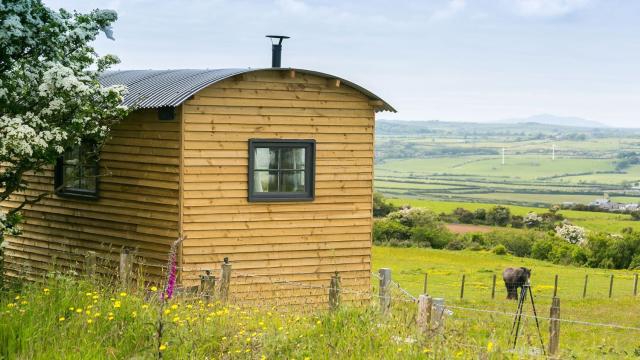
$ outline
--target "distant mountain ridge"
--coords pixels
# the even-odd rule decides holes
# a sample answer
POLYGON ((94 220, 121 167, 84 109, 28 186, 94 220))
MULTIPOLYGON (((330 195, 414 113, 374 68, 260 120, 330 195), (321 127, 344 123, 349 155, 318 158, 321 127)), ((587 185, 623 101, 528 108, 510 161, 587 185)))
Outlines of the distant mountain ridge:
POLYGON ((531 123, 562 126, 588 128, 605 128, 609 126, 600 122, 577 117, 563 116, 558 116, 550 114, 538 114, 532 116, 521 118, 514 118, 501 120, 496 123, 505 124, 522 124, 531 123))

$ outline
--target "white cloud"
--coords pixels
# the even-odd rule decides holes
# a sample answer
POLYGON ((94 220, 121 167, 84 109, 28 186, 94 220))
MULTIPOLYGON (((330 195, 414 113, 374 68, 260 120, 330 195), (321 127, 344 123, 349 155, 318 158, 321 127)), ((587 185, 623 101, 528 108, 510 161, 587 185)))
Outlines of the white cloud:
POLYGON ((552 17, 561 16, 576 12, 587 6, 592 0, 512 0, 518 13, 523 16, 546 17, 552 17))
POLYGON ((464 10, 466 6, 466 0, 449 0, 447 6, 434 12, 431 18, 433 20, 440 20, 447 19, 451 17, 464 10))

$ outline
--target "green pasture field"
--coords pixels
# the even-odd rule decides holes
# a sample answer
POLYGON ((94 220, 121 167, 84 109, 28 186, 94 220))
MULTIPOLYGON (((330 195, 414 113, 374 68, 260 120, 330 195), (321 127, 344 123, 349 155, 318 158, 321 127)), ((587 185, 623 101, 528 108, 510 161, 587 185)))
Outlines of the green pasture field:
MULTIPOLYGON (((610 213, 564 210, 559 211, 572 223, 593 231, 601 231, 615 233, 619 232, 627 226, 640 231, 640 222, 631 220, 631 215, 610 213)), ((409 205, 413 207, 422 207, 427 208, 437 213, 449 213, 459 207, 472 211, 481 208, 488 209, 496 205, 495 204, 485 203, 461 202, 454 202, 416 199, 408 198, 390 198, 389 201, 395 205, 409 205)), ((541 208, 521 206, 505 205, 511 210, 512 214, 523 216, 530 212, 535 212, 539 214, 547 211, 547 208, 541 208)))
MULTIPOLYGON (((548 317, 554 285, 554 275, 559 274, 558 296, 561 306, 561 318, 596 323, 605 323, 640 328, 640 317, 636 316, 640 308, 640 301, 633 297, 634 272, 582 268, 554 265, 546 262, 505 255, 501 256, 486 252, 434 250, 430 249, 373 247, 373 271, 384 267, 392 269, 392 278, 408 291, 415 296, 423 292, 424 274, 428 272, 428 284, 427 293, 433 297, 443 297, 446 304, 451 304, 453 313, 447 320, 450 326, 467 329, 467 340, 482 344, 491 341, 505 349, 509 347, 509 333, 513 320, 512 316, 468 310, 475 309, 514 313, 516 309, 516 302, 506 300, 506 291, 500 274, 505 267, 527 267, 532 269, 531 282, 538 316, 548 317), (497 274, 496 298, 491 300, 492 277, 497 274), (610 275, 614 275, 613 297, 608 298, 610 275), (585 277, 588 273, 589 277, 586 299, 582 297, 585 277), (465 277, 464 299, 460 300, 461 280, 463 273, 465 277)), ((568 323, 562 322, 561 327, 561 358, 633 358, 640 347, 638 330, 615 329, 603 326, 568 323)), ((534 319, 528 316, 525 321, 522 343, 527 343, 531 347, 540 347, 534 319)), ((549 323, 545 318, 540 323, 546 345, 549 323)), ((533 315, 531 305, 528 301, 524 308, 524 314, 533 315)), ((515 358, 528 357, 521 354, 515 358)))
POLYGON ((542 177, 556 176, 567 174, 602 171, 614 171, 615 167, 612 159, 572 158, 557 158, 553 160, 548 156, 517 155, 511 156, 507 154, 505 164, 501 165, 501 156, 469 156, 435 157, 427 159, 414 159, 388 160, 376 166, 377 175, 390 174, 415 174, 426 175, 438 173, 442 173, 490 178, 525 179, 533 180, 542 177))

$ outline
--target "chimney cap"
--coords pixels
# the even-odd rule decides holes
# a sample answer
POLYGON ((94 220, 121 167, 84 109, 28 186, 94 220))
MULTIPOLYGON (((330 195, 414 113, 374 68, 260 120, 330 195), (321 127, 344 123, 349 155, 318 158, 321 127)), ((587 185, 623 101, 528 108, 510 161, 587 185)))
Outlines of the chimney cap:
POLYGON ((275 39, 278 39, 278 45, 281 45, 283 40, 285 39, 289 39, 290 38, 289 36, 281 35, 266 35, 265 37, 272 39, 272 43, 276 44, 274 42, 275 39))

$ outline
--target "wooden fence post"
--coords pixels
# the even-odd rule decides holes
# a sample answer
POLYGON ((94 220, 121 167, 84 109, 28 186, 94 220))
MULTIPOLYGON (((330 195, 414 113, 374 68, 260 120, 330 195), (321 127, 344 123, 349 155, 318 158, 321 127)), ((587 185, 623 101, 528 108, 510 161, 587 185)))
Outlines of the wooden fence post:
POLYGON ((423 294, 427 294, 428 277, 428 273, 425 272, 424 280, 423 293, 423 294))
POLYGON ((609 298, 611 298, 612 297, 613 289, 614 276, 612 273, 610 276, 609 293, 609 298))
POLYGON ((340 304, 340 278, 337 270, 334 275, 332 275, 330 280, 329 295, 329 305, 331 310, 337 310, 340 304))
POLYGON ((633 296, 637 296, 638 284, 638 274, 635 274, 634 277, 633 295, 633 296))
POLYGON ((463 273, 461 281, 460 295, 460 299, 463 299, 464 297, 465 278, 465 273, 464 275, 463 273))
POLYGON ((494 299, 495 299, 495 293, 496 285, 497 275, 495 274, 493 274, 492 281, 492 287, 491 298, 494 299))
POLYGON ((587 274, 585 274, 584 285, 583 289, 583 293, 582 297, 585 298, 586 298, 587 289, 588 283, 588 279, 589 275, 587 274))
POLYGON ((381 311, 384 315, 389 311, 391 304, 391 298, 390 294, 389 289, 391 282, 391 269, 387 268, 380 268, 379 271, 380 280, 379 285, 379 295, 381 311))
POLYGON ((222 274, 221 272, 220 293, 220 298, 222 302, 227 302, 229 295, 229 289, 231 277, 231 273, 232 267, 231 263, 229 263, 228 258, 225 257, 221 268, 222 274))
POLYGON ((555 358, 557 354, 559 348, 560 338, 560 299, 555 296, 552 300, 552 305, 550 311, 550 317, 549 334, 550 338, 549 343, 549 353, 550 357, 555 358))
POLYGON ((423 294, 419 295, 418 302, 418 308, 417 323, 420 330, 425 334, 430 328, 431 316, 432 300, 430 296, 423 294))
POLYGON ((558 274, 555 275, 554 283, 553 298, 557 297, 558 281, 558 274))
POLYGON ((130 249, 124 248, 120 255, 119 272, 122 288, 128 288, 130 284, 131 277, 132 271, 132 263, 133 257, 131 256, 130 249))
POLYGON ((215 289, 215 276, 211 276, 211 270, 205 270, 205 275, 200 275, 200 281, 201 279, 200 288, 200 292, 206 301, 208 302, 212 299, 215 289))
POLYGON ((87 277, 91 277, 95 276, 97 267, 97 259, 96 252, 94 251, 87 251, 86 255, 85 256, 85 273, 87 277))

